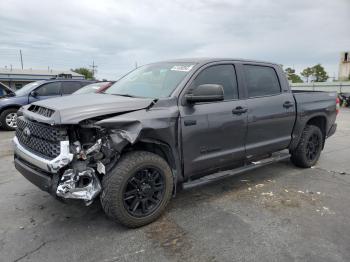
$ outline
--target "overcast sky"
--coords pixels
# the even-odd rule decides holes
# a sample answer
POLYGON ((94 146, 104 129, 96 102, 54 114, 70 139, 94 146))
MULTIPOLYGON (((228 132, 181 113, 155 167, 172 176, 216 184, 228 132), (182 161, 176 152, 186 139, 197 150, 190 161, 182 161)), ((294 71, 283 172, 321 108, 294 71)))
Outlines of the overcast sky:
POLYGON ((0 0, 0 67, 9 66, 20 68, 19 49, 23 50, 24 68, 43 69, 49 67, 55 69, 66 69, 90 66, 94 60, 98 67, 97 78, 114 79, 133 68, 136 60, 139 65, 165 59, 188 57, 232 57, 272 61, 295 68, 298 72, 305 67, 320 63, 325 66, 330 76, 338 72, 339 52, 350 49, 350 0, 230 0, 226 1, 198 0, 155 0, 147 1, 63 0, 57 1, 27 0, 0 0))

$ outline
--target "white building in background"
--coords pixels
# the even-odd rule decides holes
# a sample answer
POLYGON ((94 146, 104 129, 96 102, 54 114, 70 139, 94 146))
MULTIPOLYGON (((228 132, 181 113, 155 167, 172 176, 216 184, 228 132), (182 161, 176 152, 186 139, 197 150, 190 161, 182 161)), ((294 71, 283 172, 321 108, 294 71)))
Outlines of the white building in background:
POLYGON ((349 78, 350 76, 350 51, 344 51, 346 52, 342 52, 340 58, 338 76, 338 80, 341 81, 350 80, 349 78))
POLYGON ((70 70, 44 70, 24 69, 0 68, 0 82, 6 85, 15 90, 19 89, 23 86, 33 81, 46 80, 59 77, 61 78, 76 79, 82 79, 86 78, 83 75, 73 72, 70 70))

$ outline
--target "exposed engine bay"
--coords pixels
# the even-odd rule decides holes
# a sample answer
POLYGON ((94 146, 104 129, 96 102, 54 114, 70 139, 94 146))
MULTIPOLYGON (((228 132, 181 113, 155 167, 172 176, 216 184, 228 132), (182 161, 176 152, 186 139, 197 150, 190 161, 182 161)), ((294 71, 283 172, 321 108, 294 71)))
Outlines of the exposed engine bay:
POLYGON ((70 142, 70 152, 73 153, 73 159, 64 169, 58 182, 56 190, 56 194, 58 197, 70 199, 79 199, 84 201, 86 205, 91 204, 94 199, 98 196, 102 189, 101 182, 100 183, 102 176, 114 166, 120 155, 120 150, 129 143, 127 140, 123 138, 120 132, 111 132, 99 127, 81 127, 71 126, 68 130, 68 135, 70 142))

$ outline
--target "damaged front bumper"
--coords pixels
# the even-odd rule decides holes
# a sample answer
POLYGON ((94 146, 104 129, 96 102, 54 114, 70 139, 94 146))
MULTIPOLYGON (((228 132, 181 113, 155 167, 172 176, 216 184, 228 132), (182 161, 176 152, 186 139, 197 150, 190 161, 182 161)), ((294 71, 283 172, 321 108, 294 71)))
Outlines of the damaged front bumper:
POLYGON ((60 147, 61 151, 59 155, 55 158, 51 160, 39 156, 33 153, 21 145, 17 137, 14 137, 13 141, 14 153, 14 160, 15 168, 27 179, 35 185, 41 189, 50 193, 54 193, 52 191, 54 186, 53 179, 54 175, 62 168, 66 166, 71 162, 73 158, 73 154, 69 153, 69 141, 61 141, 60 147))
POLYGON ((32 183, 41 189, 61 198, 72 199, 77 199, 84 200, 86 204, 91 203, 95 197, 99 194, 102 188, 99 179, 96 175, 94 169, 90 168, 77 172, 71 169, 65 171, 61 177, 59 173, 59 170, 69 165, 73 159, 73 154, 70 153, 69 148, 69 141, 61 141, 61 152, 55 159, 49 160, 41 157, 31 152, 21 145, 16 136, 13 140, 14 148, 14 160, 15 168, 27 179, 32 183))
POLYGON ((88 167, 86 170, 79 172, 75 172, 72 168, 65 171, 61 178, 56 191, 57 196, 64 198, 73 199, 77 199, 84 200, 88 204, 100 193, 102 188, 99 180, 95 173, 94 169, 88 167))
POLYGON ((26 161, 39 168, 47 172, 53 173, 57 173, 60 168, 67 166, 71 162, 73 158, 73 154, 70 153, 69 146, 69 141, 60 141, 60 148, 61 150, 59 155, 55 158, 51 160, 41 157, 35 154, 28 150, 20 144, 18 138, 14 137, 13 141, 14 149, 14 154, 26 161))
POLYGON ((50 193, 54 193, 52 189, 53 189, 54 185, 53 181, 53 174, 47 173, 43 171, 39 170, 35 167, 31 165, 27 162, 21 158, 16 155, 14 157, 14 163, 15 167, 25 178, 38 187, 42 190, 50 193))

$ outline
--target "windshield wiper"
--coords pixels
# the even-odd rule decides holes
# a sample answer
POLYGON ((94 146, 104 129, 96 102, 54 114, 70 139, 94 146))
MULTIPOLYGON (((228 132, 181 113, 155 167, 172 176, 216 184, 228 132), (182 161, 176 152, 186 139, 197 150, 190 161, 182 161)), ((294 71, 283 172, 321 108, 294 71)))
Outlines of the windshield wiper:
POLYGON ((128 94, 111 93, 101 92, 99 93, 112 95, 119 96, 127 97, 136 98, 147 98, 149 97, 139 96, 128 94))
POLYGON ((136 96, 128 94, 115 94, 115 95, 127 97, 136 97, 136 96))
POLYGON ((142 98, 139 96, 137 96, 129 94, 113 94, 113 95, 126 97, 137 98, 142 98))

